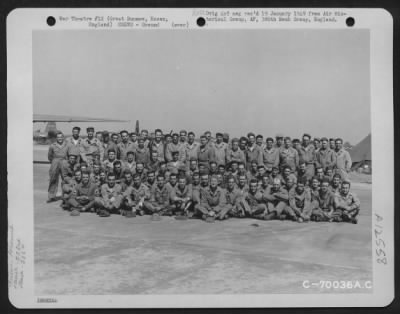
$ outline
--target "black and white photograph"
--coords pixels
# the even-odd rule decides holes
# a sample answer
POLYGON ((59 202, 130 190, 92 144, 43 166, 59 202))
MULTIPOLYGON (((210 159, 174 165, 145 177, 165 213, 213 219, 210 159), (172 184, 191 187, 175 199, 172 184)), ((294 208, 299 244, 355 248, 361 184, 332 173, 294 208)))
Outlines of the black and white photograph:
MULTIPOLYGON (((204 26, 190 14, 194 24, 188 28, 179 14, 143 14, 136 12, 93 13, 90 19, 79 11, 62 12, 40 22, 47 25, 31 30, 31 100, 30 107, 32 160, 25 169, 32 172, 32 272, 32 292, 38 304, 56 305, 60 296, 214 296, 268 295, 272 298, 283 296, 373 296, 376 292, 375 269, 392 263, 384 245, 388 230, 377 235, 378 223, 389 223, 393 208, 385 208, 384 214, 376 214, 376 180, 386 173, 381 167, 391 167, 392 156, 382 157, 373 139, 388 133, 375 122, 377 94, 372 91, 377 78, 371 66, 377 48, 372 45, 371 29, 357 25, 357 13, 354 26, 339 14, 333 28, 319 26, 312 11, 259 9, 246 16, 246 10, 215 10, 215 16, 205 9, 197 12, 204 20, 204 26), (315 27, 279 27, 287 18, 297 22, 296 17, 310 20, 315 27), (220 19, 228 22, 227 27, 211 27, 220 19), (247 23, 263 23, 260 27, 245 27, 247 23), (75 22, 90 26, 67 28, 75 22), (102 24, 113 23, 111 28, 102 24)), ((19 254, 21 242, 15 237, 19 254)))

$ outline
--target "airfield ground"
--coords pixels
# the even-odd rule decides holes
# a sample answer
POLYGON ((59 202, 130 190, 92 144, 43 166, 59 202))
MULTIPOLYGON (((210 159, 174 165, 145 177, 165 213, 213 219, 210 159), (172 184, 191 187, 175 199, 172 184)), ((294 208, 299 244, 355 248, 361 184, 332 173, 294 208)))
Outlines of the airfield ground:
POLYGON ((94 214, 85 213, 73 218, 56 203, 46 204, 49 165, 34 164, 35 295, 74 295, 135 294, 179 294, 292 293, 369 293, 372 289, 322 289, 318 287, 302 288, 303 281, 318 282, 322 280, 350 280, 364 282, 372 279, 371 224, 371 184, 359 182, 353 184, 352 190, 361 198, 362 208, 358 224, 338 223, 298 223, 287 221, 261 221, 249 219, 232 219, 222 222, 208 223, 198 220, 178 221, 171 217, 163 217, 161 221, 151 221, 149 217, 126 218, 116 215, 106 218, 101 218, 94 214))

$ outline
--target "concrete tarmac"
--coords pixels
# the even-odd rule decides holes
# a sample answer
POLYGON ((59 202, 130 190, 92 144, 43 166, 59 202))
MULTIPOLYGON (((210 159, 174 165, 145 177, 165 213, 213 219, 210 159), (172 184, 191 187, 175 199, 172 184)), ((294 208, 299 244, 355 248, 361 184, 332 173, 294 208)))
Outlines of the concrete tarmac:
POLYGON ((303 281, 317 282, 321 280, 340 281, 358 281, 362 284, 372 279, 371 222, 371 184, 354 184, 352 189, 361 199, 362 208, 357 225, 346 223, 299 223, 288 221, 263 221, 251 219, 230 219, 222 222, 208 223, 194 219, 183 221, 176 220, 172 217, 162 217, 162 221, 151 221, 149 216, 130 218, 114 215, 108 218, 102 218, 88 212, 74 218, 59 207, 60 202, 46 204, 49 165, 34 164, 35 276, 35 294, 40 295, 99 295, 112 294, 116 295, 147 294, 239 294, 304 293, 364 293, 373 291, 364 287, 353 289, 326 289, 316 285, 308 288, 303 288, 303 281))

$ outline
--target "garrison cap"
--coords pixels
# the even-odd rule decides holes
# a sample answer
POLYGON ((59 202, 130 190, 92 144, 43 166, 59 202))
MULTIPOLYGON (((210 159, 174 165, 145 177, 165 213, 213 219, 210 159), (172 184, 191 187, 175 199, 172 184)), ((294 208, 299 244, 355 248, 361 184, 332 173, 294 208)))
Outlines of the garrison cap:
POLYGON ((93 131, 94 133, 94 127, 87 127, 86 131, 89 132, 89 131, 93 131))
POLYGON ((285 136, 281 133, 277 133, 276 135, 276 139, 281 138, 282 138, 285 136))
POLYGON ((82 129, 80 127, 76 126, 75 127, 74 126, 72 130, 76 130, 80 131, 82 129))

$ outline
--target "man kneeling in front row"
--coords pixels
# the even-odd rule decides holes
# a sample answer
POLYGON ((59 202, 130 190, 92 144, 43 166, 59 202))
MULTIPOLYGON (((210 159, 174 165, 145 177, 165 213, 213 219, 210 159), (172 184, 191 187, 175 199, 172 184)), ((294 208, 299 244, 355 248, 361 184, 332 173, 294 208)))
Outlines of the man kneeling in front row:
POLYGON ((110 216, 110 213, 118 213, 120 209, 123 198, 122 195, 122 190, 120 185, 116 183, 116 178, 114 173, 110 172, 107 176, 107 182, 101 186, 101 196, 95 198, 95 207, 99 209, 98 214, 103 217, 107 217, 110 216))
POLYGON ((358 221, 357 218, 360 208, 360 202, 358 198, 354 193, 350 192, 350 187, 351 185, 349 181, 343 181, 341 187, 340 194, 336 196, 335 201, 335 209, 333 221, 339 222, 342 221, 350 222, 356 225, 358 221))
POLYGON ((81 182, 76 185, 72 194, 67 202, 71 209, 71 215, 79 215, 79 212, 84 212, 93 210, 95 203, 95 192, 98 186, 90 180, 90 174, 87 172, 82 172, 82 177, 81 182))

